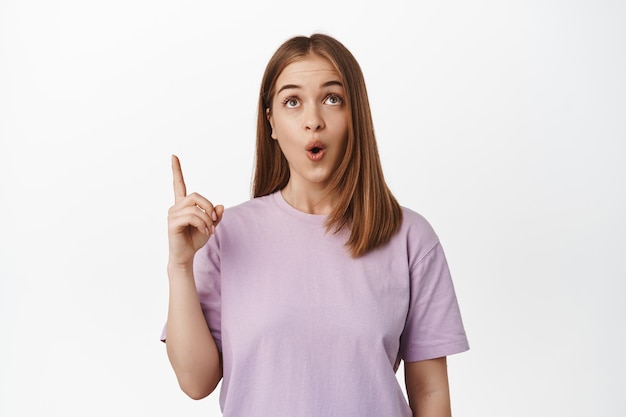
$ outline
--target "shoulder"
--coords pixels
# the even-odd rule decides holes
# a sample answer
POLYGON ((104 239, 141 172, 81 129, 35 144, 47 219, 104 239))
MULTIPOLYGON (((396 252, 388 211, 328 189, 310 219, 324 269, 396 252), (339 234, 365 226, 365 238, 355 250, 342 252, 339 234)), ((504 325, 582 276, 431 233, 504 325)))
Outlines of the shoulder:
POLYGON ((271 204, 274 198, 272 194, 266 196, 254 198, 236 205, 226 208, 224 214, 224 218, 231 217, 244 216, 248 215, 253 212, 257 212, 261 210, 267 209, 271 204))
POLYGON ((401 226, 395 238, 403 241, 407 248, 409 255, 413 261, 418 261, 424 257, 435 247, 439 244, 439 238, 429 221, 419 213, 407 207, 402 207, 402 211, 403 217, 401 226))
POLYGON ((428 220, 418 212, 406 207, 402 207, 402 212, 403 218, 400 231, 411 235, 420 236, 426 240, 437 241, 438 237, 434 229, 428 220))
POLYGON ((229 234, 248 233, 257 228, 263 223, 273 223, 272 217, 276 215, 276 206, 273 195, 254 198, 236 205, 226 208, 223 214, 222 219, 217 229, 217 234, 222 235, 229 230, 229 234))

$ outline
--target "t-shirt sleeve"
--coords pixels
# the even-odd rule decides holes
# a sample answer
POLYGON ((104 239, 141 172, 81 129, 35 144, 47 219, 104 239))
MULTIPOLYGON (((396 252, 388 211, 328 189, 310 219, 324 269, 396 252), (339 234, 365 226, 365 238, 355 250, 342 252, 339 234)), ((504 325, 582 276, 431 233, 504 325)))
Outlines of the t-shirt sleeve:
POLYGON ((407 318, 400 342, 400 354, 403 360, 408 362, 432 359, 466 351, 469 347, 449 269, 441 243, 437 242, 420 259, 416 259, 410 266, 410 302, 407 318))
MULTIPOLYGON (((219 244, 218 233, 209 239, 207 243, 195 254, 193 268, 196 287, 200 303, 205 319, 219 351, 222 352, 221 337, 221 290, 219 244)), ((164 325, 161 336, 161 340, 165 342, 167 329, 164 325)))

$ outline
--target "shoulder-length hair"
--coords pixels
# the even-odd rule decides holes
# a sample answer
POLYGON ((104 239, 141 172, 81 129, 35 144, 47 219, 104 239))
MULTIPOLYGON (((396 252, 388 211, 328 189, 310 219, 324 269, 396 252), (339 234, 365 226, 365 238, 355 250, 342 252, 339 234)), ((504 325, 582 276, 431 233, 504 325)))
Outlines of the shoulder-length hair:
POLYGON ((326 222, 327 230, 337 232, 348 226, 351 234, 346 243, 353 257, 358 257, 388 242, 397 231, 402 221, 402 212, 398 203, 385 183, 376 142, 371 114, 364 78, 359 64, 347 48, 334 38, 321 34, 315 34, 310 37, 299 36, 290 39, 280 46, 268 63, 261 84, 258 109, 255 169, 253 183, 253 198, 271 194, 285 187, 290 179, 289 166, 277 142, 271 138, 271 126, 267 118, 267 108, 271 113, 277 78, 286 66, 311 54, 317 55, 328 60, 339 74, 346 94, 345 98, 348 111, 348 130, 345 156, 331 178, 330 189, 337 192, 338 201, 326 222))

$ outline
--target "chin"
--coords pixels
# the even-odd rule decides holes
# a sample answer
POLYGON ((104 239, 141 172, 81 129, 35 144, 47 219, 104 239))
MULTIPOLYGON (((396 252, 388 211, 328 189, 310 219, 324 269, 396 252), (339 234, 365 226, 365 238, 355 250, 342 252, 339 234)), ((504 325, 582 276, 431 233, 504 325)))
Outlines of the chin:
POLYGON ((326 186, 327 185, 329 181, 329 177, 325 177, 323 178, 311 178, 307 179, 309 183, 319 186, 322 185, 322 186, 326 186))

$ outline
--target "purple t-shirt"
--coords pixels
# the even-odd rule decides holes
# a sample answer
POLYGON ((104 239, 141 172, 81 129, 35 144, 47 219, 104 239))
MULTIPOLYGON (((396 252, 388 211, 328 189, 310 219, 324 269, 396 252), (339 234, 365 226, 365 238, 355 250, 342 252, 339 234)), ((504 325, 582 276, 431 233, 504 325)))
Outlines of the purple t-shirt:
POLYGON ((326 216, 306 214, 291 207, 278 192, 226 210, 215 235, 194 257, 194 273, 200 300, 208 325, 223 356, 223 375, 220 402, 224 417, 320 417, 331 416, 354 417, 411 417, 411 412, 395 376, 399 360, 416 361, 440 357, 469 349, 445 255, 436 235, 424 217, 404 207, 401 230, 384 246, 356 259, 350 256, 345 246, 349 231, 327 232, 324 223, 326 216))

